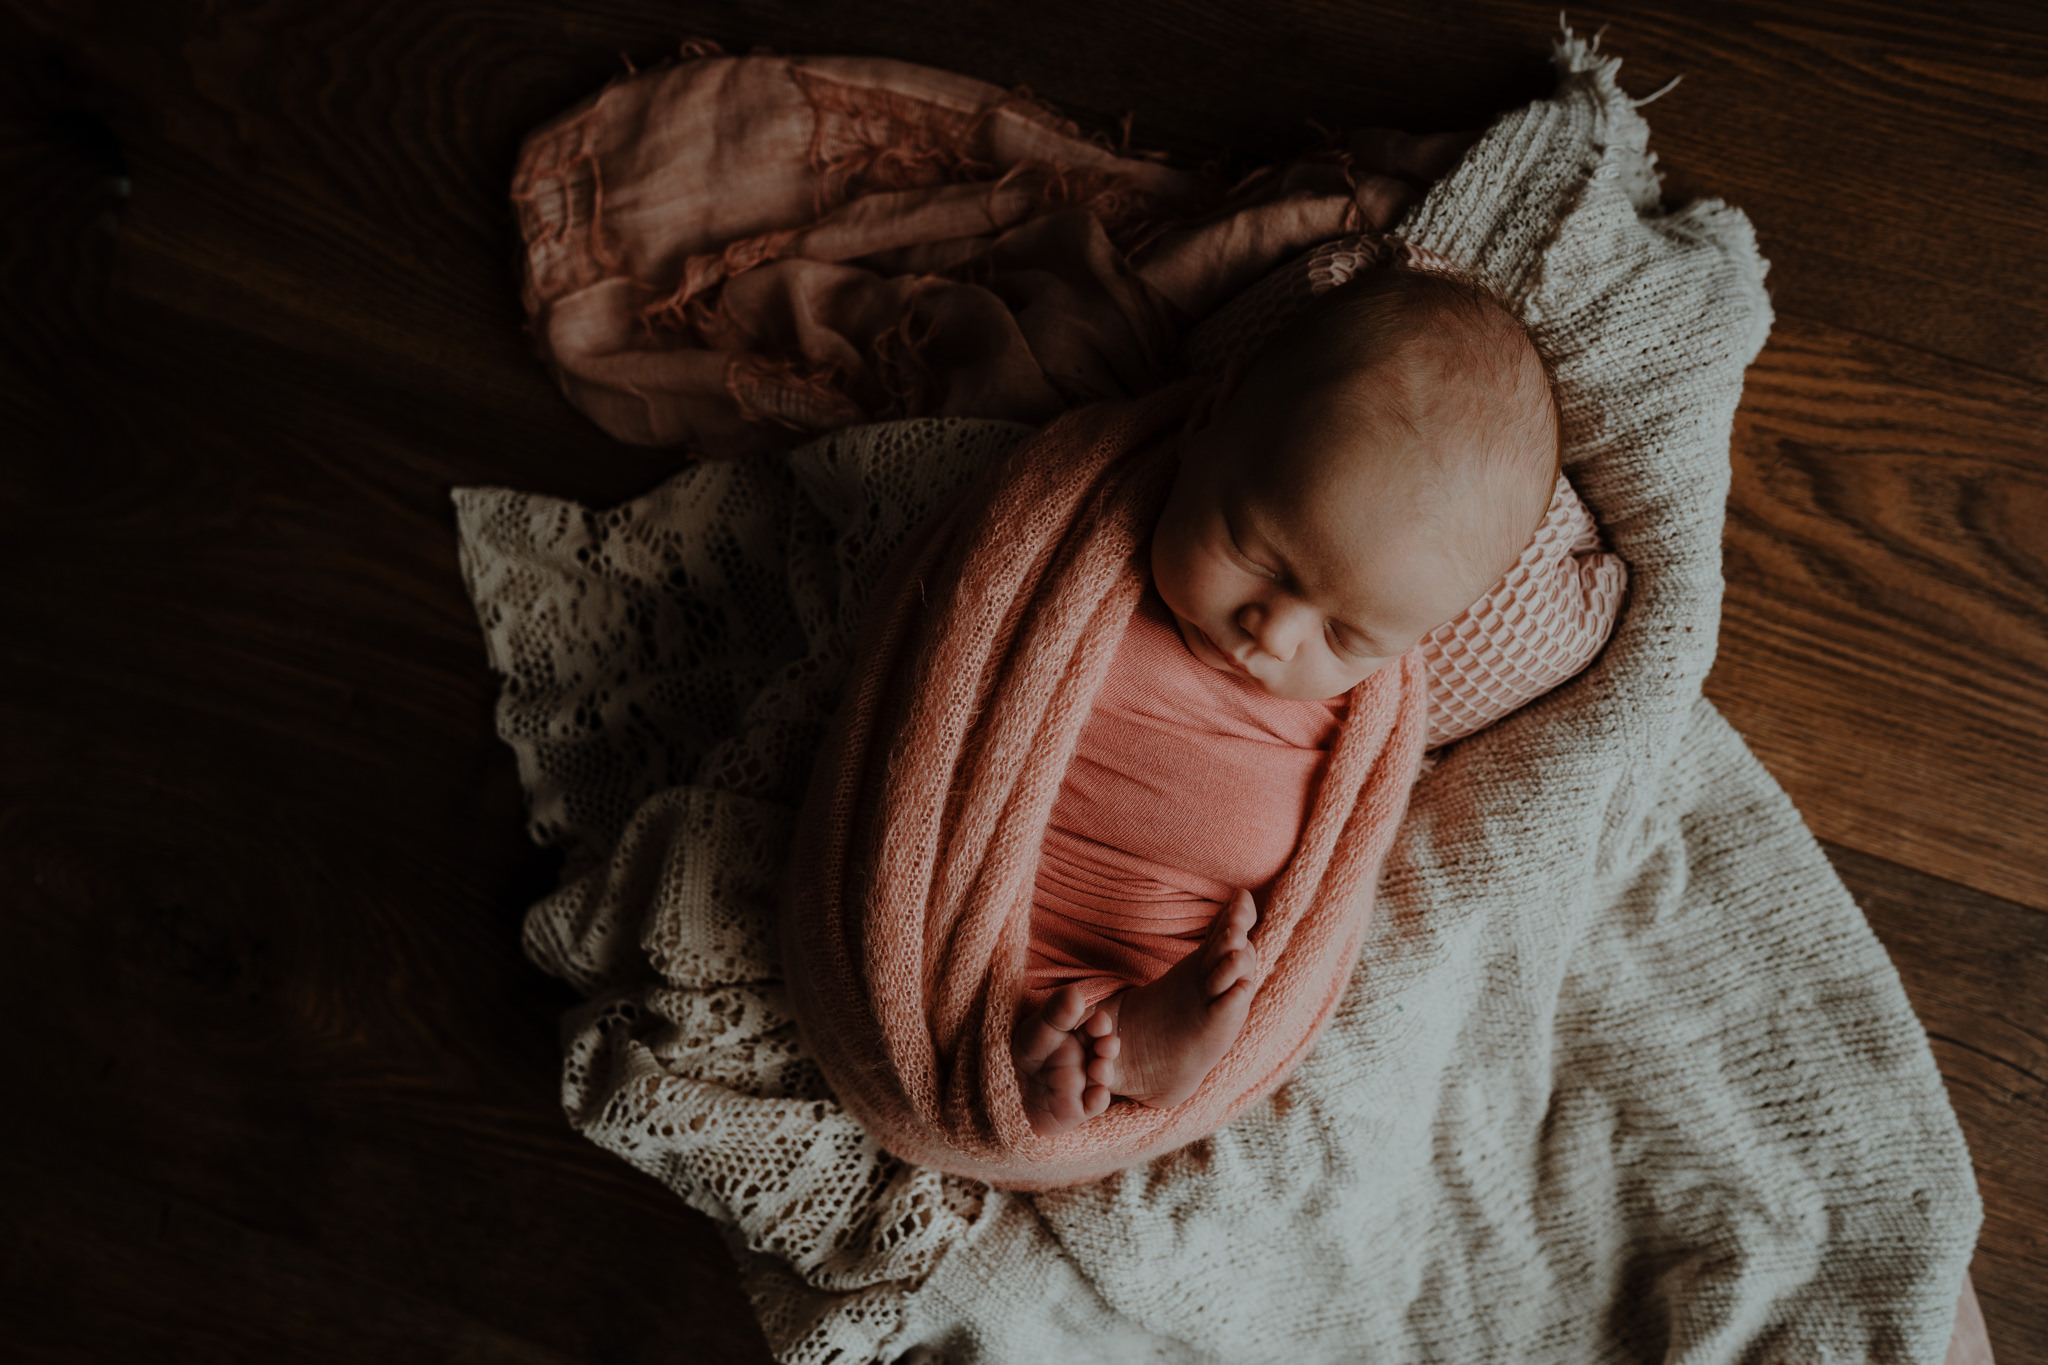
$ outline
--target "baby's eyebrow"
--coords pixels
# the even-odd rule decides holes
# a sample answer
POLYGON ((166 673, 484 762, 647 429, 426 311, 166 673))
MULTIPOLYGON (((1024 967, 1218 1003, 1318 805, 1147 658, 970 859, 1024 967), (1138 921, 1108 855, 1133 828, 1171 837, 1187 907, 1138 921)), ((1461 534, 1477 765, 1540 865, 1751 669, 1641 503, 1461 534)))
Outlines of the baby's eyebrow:
POLYGON ((1243 543, 1248 539, 1255 542, 1262 555, 1273 561, 1273 568, 1281 577, 1298 586, 1303 585, 1280 541, 1268 528, 1266 519, 1261 517, 1246 503, 1241 502, 1233 508, 1226 506, 1224 520, 1233 540, 1238 543, 1241 551, 1247 548, 1243 543))
POLYGON ((1263 553, 1278 561, 1276 572, 1291 580, 1294 576, 1285 557, 1278 549, 1270 535, 1265 533, 1242 505, 1232 505, 1227 499, 1222 510, 1222 520, 1228 535, 1239 553, 1249 558, 1248 541, 1256 542, 1263 553))
POLYGON ((1294 575, 1287 557, 1276 538, 1267 527, 1264 519, 1255 512, 1247 500, 1239 500, 1234 507, 1226 506, 1225 523, 1231 530, 1234 539, 1244 540, 1237 529, 1240 525, 1250 533, 1249 538, 1258 542, 1261 549, 1276 561, 1280 572, 1293 579, 1294 575))

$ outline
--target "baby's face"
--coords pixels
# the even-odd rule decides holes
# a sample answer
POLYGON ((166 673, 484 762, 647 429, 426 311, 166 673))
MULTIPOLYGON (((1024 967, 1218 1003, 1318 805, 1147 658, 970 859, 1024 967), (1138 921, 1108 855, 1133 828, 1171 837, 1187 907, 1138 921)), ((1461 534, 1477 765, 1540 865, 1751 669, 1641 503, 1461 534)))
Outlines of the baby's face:
POLYGON ((1422 516, 1410 452, 1358 436, 1291 449, 1216 425, 1200 410, 1181 442, 1181 465, 1153 537, 1151 559, 1155 585, 1192 653, 1212 667, 1241 674, 1277 697, 1311 700, 1339 697, 1468 607, 1491 582, 1474 580, 1474 568, 1449 551, 1432 519, 1422 516))

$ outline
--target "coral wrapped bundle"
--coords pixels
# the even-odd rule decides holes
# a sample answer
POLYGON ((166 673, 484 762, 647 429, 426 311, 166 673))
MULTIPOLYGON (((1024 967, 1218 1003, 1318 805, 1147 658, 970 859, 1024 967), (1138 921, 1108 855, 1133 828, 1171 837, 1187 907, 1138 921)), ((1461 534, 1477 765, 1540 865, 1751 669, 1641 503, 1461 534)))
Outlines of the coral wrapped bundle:
POLYGON ((841 1102, 893 1153, 918 1163, 1012 1188, 1053 1188, 1091 1180, 1193 1141, 1271 1091, 1307 1050, 1341 996, 1362 939, 1377 871, 1405 808, 1424 744, 1429 693, 1419 650, 1355 688, 1293 857, 1272 890, 1252 938, 1263 968, 1249 1017, 1235 1044, 1187 1103, 1161 1110, 1119 1100, 1103 1116, 1049 1139, 1030 1131, 1009 1050, 1017 1009, 1025 996, 1034 875, 1061 780, 1146 582, 1141 551, 1164 501, 1193 389, 1185 383, 1135 403, 1099 405, 1064 417, 1030 440, 912 540, 870 603, 853 679, 811 785, 782 912, 785 971, 805 1039, 841 1102))

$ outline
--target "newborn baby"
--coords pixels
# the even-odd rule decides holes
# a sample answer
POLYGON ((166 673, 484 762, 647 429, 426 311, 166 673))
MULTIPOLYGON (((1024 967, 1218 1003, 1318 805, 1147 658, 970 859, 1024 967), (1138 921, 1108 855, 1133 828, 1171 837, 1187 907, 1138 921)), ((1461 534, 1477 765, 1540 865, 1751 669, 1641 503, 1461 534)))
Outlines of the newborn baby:
POLYGON ((1559 415, 1545 364, 1519 321, 1480 287, 1441 272, 1380 268, 1318 297, 1247 362, 1231 362, 1196 406, 1179 438, 1178 470, 1149 545, 1152 591, 1133 618, 1060 791, 1037 875, 1030 983, 1012 1047, 1033 1131, 1053 1136, 1102 1113, 1116 1096, 1163 1109, 1185 1101, 1236 1040, 1261 979, 1252 937, 1261 898, 1290 858, 1351 689, 1462 612, 1513 564, 1549 507, 1560 464, 1559 415), (1199 771, 1219 733, 1233 757, 1201 792, 1162 790, 1147 744, 1196 746, 1199 771), (1118 808, 1201 804, 1197 826, 1232 831, 1236 847, 1177 847, 1173 812, 1118 808), (1230 780, 1229 762, 1279 763, 1278 783, 1230 780), (1166 886, 1154 872, 1192 859, 1202 863, 1166 886))

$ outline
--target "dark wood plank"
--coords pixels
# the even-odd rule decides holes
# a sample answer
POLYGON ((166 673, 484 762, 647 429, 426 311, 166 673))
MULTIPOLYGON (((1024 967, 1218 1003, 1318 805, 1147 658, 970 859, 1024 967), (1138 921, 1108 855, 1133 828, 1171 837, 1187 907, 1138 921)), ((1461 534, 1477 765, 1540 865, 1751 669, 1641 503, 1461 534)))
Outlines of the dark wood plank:
MULTIPOLYGON (((1108 10, 1069 3, 1024 9, 983 0, 931 10, 916 5, 816 7, 776 0, 739 10, 626 4, 571 17, 534 2, 470 14, 458 33, 432 19, 433 8, 302 0, 225 13, 124 0, 17 0, 47 33, 73 36, 99 78, 128 92, 138 110, 114 120, 124 139, 142 143, 140 107, 155 111, 164 158, 139 167, 138 187, 160 177, 183 192, 137 230, 175 269, 141 268, 150 288, 292 299, 298 314, 390 358, 440 353, 450 325, 503 311, 503 189, 518 135, 633 61, 658 61, 683 36, 711 36, 739 52, 765 40, 783 50, 870 52, 944 65, 1034 89, 1105 125, 1130 110, 1143 137, 1203 158, 1222 145, 1259 158, 1304 146, 1310 117, 1330 126, 1466 127, 1543 90, 1556 10, 1531 0, 1466 0, 1434 8, 1427 24, 1390 0, 1333 10, 1312 0, 1262 7, 1255 23, 1230 5, 1154 0, 1108 10), (404 287, 365 293, 359 271, 404 287)), ((1676 196, 1715 193, 1743 205, 1758 222, 1784 309, 2007 373, 2048 380, 2048 287, 2037 268, 2036 227, 2048 209, 2048 12, 2020 0, 1944 8, 1937 23, 1915 2, 1728 3, 1573 10, 1581 32, 1607 24, 1638 94, 1685 74, 1656 125, 1676 196)))
MULTIPOLYGON (((99 666, 37 675, 34 647, 14 659, 0 779, 0 881, 10 888, 10 958, 0 972, 0 1018, 20 1044, 15 1095, 39 1121, 6 1144, 42 1194, 16 1209, 28 1258, 8 1294, 61 1283, 76 1317, 44 1317, 29 1340, 77 1358, 275 1358, 279 1349, 336 1359, 669 1359, 715 1342, 724 1359, 764 1358, 721 1241, 668 1192, 577 1138, 559 1115, 556 1019, 573 999, 518 956, 517 909, 547 886, 547 860, 523 843, 517 782, 485 742, 490 688, 449 667, 437 687, 397 705, 404 672, 386 663, 371 691, 322 687, 326 674, 365 667, 347 628, 280 649, 275 619, 319 619, 320 595, 273 584, 275 618, 221 606, 196 617, 146 539, 114 564, 158 591, 101 598, 99 666), (168 648, 181 636, 186 657, 221 663, 218 674, 183 679, 118 668, 117 654, 168 648), (159 1204, 192 1212, 196 1242, 149 1232, 159 1204), (307 696, 287 702, 294 673, 307 696)), ((94 652, 82 639, 54 647, 74 658, 94 652)))
MULTIPOLYGON (((518 912, 552 882, 552 863, 523 840, 517 780, 489 728, 494 691, 455 570, 446 484, 493 475, 538 480, 580 449, 610 455, 581 479, 591 497, 624 496, 672 468, 673 456, 619 455, 533 381, 528 413, 435 396, 432 377, 394 375, 137 300, 125 288, 121 234, 90 230, 121 205, 95 152, 91 115, 0 119, 8 192, 39 207, 0 257, 16 318, 0 350, 9 535, 0 547, 6 676, 0 687, 0 867, 13 949, 0 969, 0 1016, 18 1045, 14 1108, 36 1117, 0 1138, 11 1213, 0 1272, 11 1353, 34 1359, 767 1359, 717 1233, 666 1190, 576 1137, 559 1114, 557 1019, 574 995, 539 975, 517 952, 518 912)), ((63 107, 67 82, 30 53, 23 82, 63 107)))
POLYGON ((2048 861, 2040 844, 2048 813, 2048 390, 1800 320, 1785 318, 1748 380, 1736 434, 1725 560, 1728 583, 1720 651, 1707 689, 1824 837, 2038 909, 2048 909, 2048 861))
POLYGON ((1912 0, 1772 3, 1573 9, 1574 23, 1611 23, 1611 45, 1626 58, 1625 83, 1642 95, 1683 74, 1684 80, 1651 115, 1671 197, 1717 196, 1743 207, 1757 225, 1778 309, 2015 376, 2048 381, 2048 289, 2033 228, 2048 207, 2048 8, 2013 2, 1934 7, 1912 0))
POLYGON ((314 1341, 333 1357, 409 1362, 500 1361, 526 1365, 565 1365, 579 1357, 537 1347, 402 1287, 355 1275, 305 1249, 299 1239, 257 1228, 113 1171, 80 1165, 55 1154, 24 1165, 0 1161, 10 1187, 24 1192, 9 1208, 20 1255, 6 1267, 10 1293, 39 1305, 9 1336, 9 1358, 20 1362, 125 1358, 158 1361, 261 1362, 290 1357, 314 1341))
POLYGON ((1972 1275, 1986 1314, 1996 1358, 2008 1365, 2048 1359, 2048 1209, 2048 1045, 2040 1002, 2048 999, 2048 919, 2026 907, 1996 900, 1853 849, 1829 844, 1826 851, 1889 951, 1926 1029, 1971 1150, 1985 1207, 1985 1222, 1972 1275))

